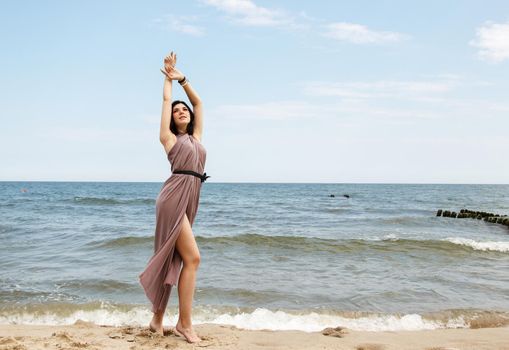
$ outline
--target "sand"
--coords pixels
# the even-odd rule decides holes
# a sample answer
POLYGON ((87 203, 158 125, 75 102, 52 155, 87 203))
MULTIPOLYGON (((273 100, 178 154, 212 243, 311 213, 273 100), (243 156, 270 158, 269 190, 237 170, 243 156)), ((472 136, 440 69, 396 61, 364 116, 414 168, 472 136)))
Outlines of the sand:
POLYGON ((327 332, 276 331, 262 330, 254 331, 244 330, 231 326, 204 324, 195 326, 197 334, 205 340, 197 344, 189 344, 182 338, 177 336, 168 330, 164 336, 154 334, 145 327, 121 327, 103 326, 81 321, 77 321, 74 325, 56 326, 14 325, 0 325, 0 350, 77 349, 127 349, 131 350, 166 349, 252 349, 321 349, 380 350, 384 349, 405 350, 417 349, 432 350, 474 349, 509 350, 509 327, 470 329, 446 329, 417 331, 371 332, 331 329, 327 332))

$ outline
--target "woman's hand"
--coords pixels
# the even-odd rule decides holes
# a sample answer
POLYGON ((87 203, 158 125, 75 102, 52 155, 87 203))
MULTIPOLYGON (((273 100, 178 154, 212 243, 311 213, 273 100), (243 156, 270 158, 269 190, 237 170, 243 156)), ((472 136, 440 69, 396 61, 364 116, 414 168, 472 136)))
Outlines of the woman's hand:
POLYGON ((184 79, 184 75, 176 68, 172 66, 169 66, 168 69, 165 65, 165 70, 162 70, 161 68, 161 72, 166 75, 167 78, 171 80, 180 80, 184 79))
POLYGON ((164 71, 162 68, 161 71, 169 80, 181 80, 185 77, 184 76, 179 70, 175 68, 177 58, 175 53, 172 51, 169 55, 164 58, 164 71))
POLYGON ((169 55, 164 58, 164 65, 166 70, 170 68, 168 67, 174 67, 176 64, 177 56, 176 58, 176 53, 175 53, 172 51, 169 55))
POLYGON ((166 75, 166 76, 171 82, 172 78, 168 74, 175 65, 176 63, 176 52, 175 54, 172 50, 169 55, 165 56, 164 61, 164 71, 162 68, 161 71, 162 73, 166 75))

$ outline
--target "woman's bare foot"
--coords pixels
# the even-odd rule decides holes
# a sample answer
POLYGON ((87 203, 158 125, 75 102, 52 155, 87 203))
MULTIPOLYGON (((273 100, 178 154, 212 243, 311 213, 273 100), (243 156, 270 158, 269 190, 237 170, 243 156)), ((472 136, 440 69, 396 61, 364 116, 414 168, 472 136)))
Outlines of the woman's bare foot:
POLYGON ((197 336, 192 327, 186 328, 184 328, 181 324, 179 319, 175 328, 175 333, 182 336, 186 338, 186 340, 190 343, 196 343, 201 341, 202 339, 197 336))
POLYGON ((154 320, 152 320, 149 325, 149 327, 150 331, 151 331, 162 336, 164 336, 164 330, 162 324, 163 323, 159 324, 155 323, 154 320))

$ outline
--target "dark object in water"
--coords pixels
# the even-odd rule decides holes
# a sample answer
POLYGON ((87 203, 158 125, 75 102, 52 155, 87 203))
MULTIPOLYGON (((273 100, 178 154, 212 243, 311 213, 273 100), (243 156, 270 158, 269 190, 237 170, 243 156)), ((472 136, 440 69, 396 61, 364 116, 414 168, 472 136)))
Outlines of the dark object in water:
POLYGON ((347 194, 343 194, 344 197, 349 198, 350 198, 350 195, 347 194))
POLYGON ((436 216, 448 217, 455 218, 470 218, 484 221, 490 223, 498 224, 503 225, 509 227, 509 215, 503 215, 497 214, 481 211, 473 211, 466 209, 461 209, 458 214, 456 212, 439 209, 436 214, 436 216))
POLYGON ((334 194, 330 194, 329 197, 335 197, 335 195, 334 194))

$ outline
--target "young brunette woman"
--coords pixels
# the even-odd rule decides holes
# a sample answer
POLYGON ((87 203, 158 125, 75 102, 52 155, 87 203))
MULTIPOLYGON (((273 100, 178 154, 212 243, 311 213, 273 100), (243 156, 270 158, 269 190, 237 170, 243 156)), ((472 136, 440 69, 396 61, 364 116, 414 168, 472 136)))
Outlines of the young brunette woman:
POLYGON ((206 157, 206 151, 201 142, 203 131, 203 108, 201 100, 188 79, 176 68, 176 54, 172 53, 164 58, 164 82, 162 111, 159 138, 171 167, 172 175, 164 182, 156 201, 156 222, 154 246, 154 252, 145 269, 140 275, 140 281, 152 305, 153 317, 149 326, 152 331, 163 335, 163 318, 172 287, 178 284, 179 316, 175 329, 177 335, 185 337, 188 342, 195 343, 201 340, 196 334, 191 324, 192 306, 195 287, 196 274, 200 261, 200 253, 193 234, 192 227, 197 212, 202 182, 208 177, 204 172, 206 157), (193 108, 183 101, 172 101, 172 91, 176 80, 184 90, 193 108))

